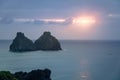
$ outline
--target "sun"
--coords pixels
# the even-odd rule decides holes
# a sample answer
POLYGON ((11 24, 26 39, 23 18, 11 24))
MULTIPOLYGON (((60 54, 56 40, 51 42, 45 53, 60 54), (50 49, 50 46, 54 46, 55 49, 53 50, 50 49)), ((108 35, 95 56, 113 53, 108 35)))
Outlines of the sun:
POLYGON ((76 24, 82 26, 90 26, 96 23, 96 19, 94 17, 90 16, 82 16, 74 18, 73 17, 73 22, 72 20, 73 24, 76 24))

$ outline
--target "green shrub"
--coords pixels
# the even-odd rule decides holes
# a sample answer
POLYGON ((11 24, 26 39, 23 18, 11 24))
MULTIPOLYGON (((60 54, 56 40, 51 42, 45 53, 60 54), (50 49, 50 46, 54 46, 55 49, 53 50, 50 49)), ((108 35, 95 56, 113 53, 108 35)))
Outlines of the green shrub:
POLYGON ((12 74, 8 71, 0 71, 0 80, 18 80, 12 75, 14 74, 12 74))

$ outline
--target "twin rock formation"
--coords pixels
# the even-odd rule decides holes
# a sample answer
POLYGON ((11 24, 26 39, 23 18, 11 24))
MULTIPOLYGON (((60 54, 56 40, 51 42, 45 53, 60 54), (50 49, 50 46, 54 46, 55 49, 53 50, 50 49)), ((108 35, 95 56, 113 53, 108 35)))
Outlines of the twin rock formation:
POLYGON ((9 50, 13 52, 21 52, 30 51, 45 50, 53 50, 51 51, 56 50, 62 50, 61 47, 61 46, 58 40, 53 36, 52 36, 50 32, 44 32, 42 36, 39 37, 41 38, 38 38, 33 44, 32 40, 28 39, 24 34, 25 33, 19 32, 17 32, 17 34, 15 38, 10 46, 10 49, 9 50))

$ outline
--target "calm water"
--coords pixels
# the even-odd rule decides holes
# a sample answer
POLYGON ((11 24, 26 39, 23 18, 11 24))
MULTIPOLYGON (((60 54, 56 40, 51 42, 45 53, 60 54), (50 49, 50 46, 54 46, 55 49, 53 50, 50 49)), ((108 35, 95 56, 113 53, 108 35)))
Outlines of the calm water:
POLYGON ((12 53, 8 51, 9 47, 9 46, 11 43, 11 41, 0 41, 0 70, 8 70, 13 72, 20 71, 30 71, 34 69, 41 69, 48 68, 52 70, 52 80, 120 80, 120 41, 61 41, 63 51, 40 51, 21 53, 12 53))

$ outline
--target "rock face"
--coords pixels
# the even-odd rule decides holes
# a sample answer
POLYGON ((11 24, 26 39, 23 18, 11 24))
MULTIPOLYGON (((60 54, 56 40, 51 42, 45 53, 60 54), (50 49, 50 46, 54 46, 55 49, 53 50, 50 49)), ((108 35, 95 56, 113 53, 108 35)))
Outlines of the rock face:
POLYGON ((51 75, 51 71, 48 69, 43 70, 37 69, 39 70, 31 70, 33 71, 26 73, 28 72, 24 72, 20 71, 22 72, 17 72, 13 74, 8 71, 0 71, 0 80, 51 80, 50 75, 51 75))
POLYGON ((42 36, 36 40, 34 44, 37 51, 38 50, 61 50, 61 46, 58 40, 53 36, 52 36, 50 32, 44 32, 42 36))
POLYGON ((17 34, 15 38, 10 46, 10 51, 15 52, 19 52, 32 51, 34 50, 34 45, 32 41, 26 37, 25 38, 24 33, 18 32, 17 33, 17 34))
POLYGON ((50 75, 51 75, 51 71, 49 69, 41 70, 37 69, 39 70, 33 70, 30 72, 29 73, 25 72, 17 72, 13 75, 19 80, 51 80, 50 75))

